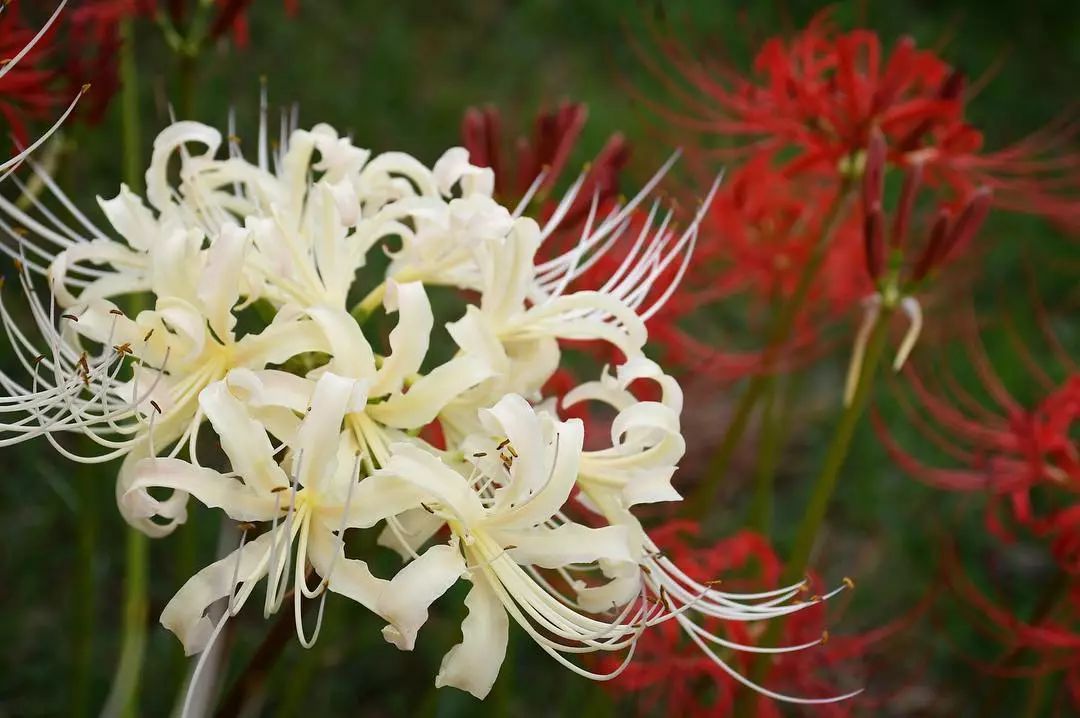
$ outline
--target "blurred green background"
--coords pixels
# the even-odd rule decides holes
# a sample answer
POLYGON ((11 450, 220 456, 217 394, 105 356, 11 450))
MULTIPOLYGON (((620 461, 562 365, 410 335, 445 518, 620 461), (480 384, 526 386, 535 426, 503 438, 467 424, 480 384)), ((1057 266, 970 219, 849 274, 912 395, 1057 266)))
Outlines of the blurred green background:
MULTIPOLYGON (((505 128, 527 130, 536 110, 567 98, 588 103, 591 113, 575 162, 585 162, 616 129, 625 133, 635 149, 627 174, 628 187, 648 176, 672 149, 657 141, 653 119, 626 97, 625 85, 652 86, 627 38, 641 35, 643 19, 663 17, 684 30, 688 44, 703 51, 721 51, 744 68, 759 39, 803 24, 822 6, 808 2, 652 2, 524 0, 457 3, 309 0, 295 19, 287 18, 275 0, 257 0, 250 14, 251 46, 241 51, 226 41, 209 50, 200 64, 196 117, 223 128, 229 107, 236 107, 242 137, 255 131, 260 76, 266 76, 273 103, 300 103, 301 125, 327 121, 374 150, 402 149, 430 162, 458 139, 459 120, 466 106, 493 101, 503 110, 505 128)), ((3 567, 0 589, 0 716, 94 715, 104 701, 115 663, 123 569, 123 527, 113 502, 113 467, 81 467, 66 463, 41 442, 5 450, 0 531, 3 567)), ((613 706, 595 686, 557 667, 519 635, 488 703, 448 690, 435 694, 432 684, 442 653, 458 640, 462 595, 454 591, 439 602, 415 654, 401 653, 380 638, 378 621, 350 601, 330 599, 323 637, 311 652, 290 641, 272 675, 263 715, 555 715, 629 710, 630 703, 613 706)), ((864 2, 835 5, 835 18, 842 27, 870 26, 890 45, 902 33, 927 46, 942 45, 945 58, 974 76, 1002 62, 969 111, 994 147, 1033 131, 1075 103, 1080 64, 1080 4, 1073 2, 864 2)), ((892 465, 867 424, 859 434, 814 565, 829 583, 853 575, 860 587, 833 622, 836 633, 861 631, 903 615, 938 583, 941 532, 955 536, 971 556, 984 557, 982 517, 969 498, 942 495, 912 481, 892 465)), ((889 643, 867 679, 875 694, 896 698, 862 712, 866 715, 947 716, 1021 715, 1029 686, 1006 681, 990 706, 979 700, 988 682, 960 654, 992 659, 1002 651, 971 629, 945 597, 910 631, 889 643)), ((1030 259, 1063 343, 1077 347, 1077 246, 1036 220, 1000 216, 991 222, 978 292, 981 310, 1023 318, 1030 307, 1020 266, 1030 259)), ((155 623, 161 607, 195 567, 205 565, 216 553, 217 519, 192 503, 194 547, 181 548, 179 534, 152 545, 152 630, 144 668, 142 715, 169 715, 185 666, 178 641, 155 623)), ((806 399, 780 464, 776 542, 784 549, 833 422, 843 359, 811 368, 806 399)), ((93 196, 115 194, 121 174, 118 103, 99 127, 71 127, 58 176, 81 207, 93 210, 93 196)), ((154 25, 145 21, 137 31, 145 148, 167 120, 168 99, 175 96, 175 66, 154 25)), ((690 452, 681 480, 686 487, 721 432, 732 393, 719 387, 689 406, 690 452)), ((994 578, 1032 606, 1049 574, 1044 556, 1019 544, 994 578)), ((754 435, 745 439, 745 466, 727 486, 711 527, 718 535, 742 524, 754 435)), ((254 609, 241 616, 231 653, 235 673, 269 628, 254 609)), ((994 363, 1022 395, 1033 387, 1006 340, 990 338, 994 363)), ((885 395, 879 407, 900 439, 917 443, 885 395)), ((1031 715, 1052 715, 1053 701, 1031 715)), ((814 710, 783 709, 795 715, 815 715, 814 710)), ((1056 678, 1046 690, 1062 690, 1056 678)))

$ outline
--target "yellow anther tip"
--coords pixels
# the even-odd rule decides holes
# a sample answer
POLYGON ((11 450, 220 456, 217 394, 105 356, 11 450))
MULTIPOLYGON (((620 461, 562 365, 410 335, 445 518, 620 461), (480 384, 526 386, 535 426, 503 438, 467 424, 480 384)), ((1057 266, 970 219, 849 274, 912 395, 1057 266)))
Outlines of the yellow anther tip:
POLYGON ((841 582, 849 589, 855 589, 855 582, 849 577, 844 577, 841 582))

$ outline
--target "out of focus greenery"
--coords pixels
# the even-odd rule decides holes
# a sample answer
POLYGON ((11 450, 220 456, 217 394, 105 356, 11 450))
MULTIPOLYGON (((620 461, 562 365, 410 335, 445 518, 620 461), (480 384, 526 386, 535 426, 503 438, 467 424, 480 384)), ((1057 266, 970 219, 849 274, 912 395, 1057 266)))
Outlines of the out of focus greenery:
MULTIPOLYGON (((208 51, 200 64, 195 117, 223 127, 230 107, 235 107, 242 137, 256 127, 260 77, 265 76, 274 103, 300 103, 301 124, 327 121, 375 150, 402 149, 431 162, 458 139, 459 121, 466 106, 492 101, 504 111, 505 127, 526 129, 536 109, 565 98, 587 102, 592 112, 575 161, 584 163, 613 131, 622 130, 634 145, 627 185, 645 178, 672 149, 657 140, 654 118, 629 99, 625 86, 651 86, 629 43, 647 19, 673 23, 701 51, 721 51, 744 68, 759 39, 805 23, 821 6, 811 2, 484 0, 462 3, 309 0, 295 19, 287 19, 276 0, 258 0, 250 13, 250 48, 239 50, 226 41, 208 51)), ((0 716, 92 715, 103 704, 117 655, 123 564, 123 526, 113 503, 114 466, 82 467, 65 462, 42 441, 5 450, 0 509, 3 571, 0 586, 0 716)), ((439 601, 414 653, 401 653, 380 638, 378 621, 350 601, 330 599, 323 638, 310 652, 291 642, 273 670, 262 715, 552 715, 616 711, 597 688, 556 666, 519 635, 491 699, 483 705, 451 689, 435 694, 432 684, 442 653, 457 641, 463 610, 459 591, 439 601)), ((996 68, 969 113, 995 146, 1033 131, 1075 103, 1080 61, 1080 4, 1073 2, 865 2, 836 5, 835 18, 844 27, 867 24, 889 44, 902 33, 933 47, 974 76, 996 68)), ((860 431, 814 565, 829 582, 852 574, 860 587, 834 622, 836 634, 864 630, 905 614, 939 584, 941 536, 953 535, 977 560, 988 547, 981 516, 965 498, 946 496, 914 482, 892 465, 868 424, 860 431)), ((964 656, 993 660, 1003 652, 961 620, 962 610, 943 597, 917 624, 885 647, 887 659, 874 662, 868 685, 879 694, 898 698, 865 711, 867 715, 1018 716, 1027 702, 1028 683, 1003 681, 991 704, 980 702, 988 682, 964 656)), ((1035 220, 1008 216, 990 222, 978 289, 978 307, 989 316, 1015 312, 1022 319, 1030 304, 1022 267, 1031 262, 1047 307, 1076 307, 1077 246, 1035 220)), ((167 715, 175 704, 186 664, 178 641, 156 624, 156 614, 191 571, 216 557, 218 517, 191 504, 195 556, 182 557, 179 534, 152 545, 151 639, 143 672, 142 715, 167 715)), ((783 551, 834 419, 842 361, 814 370, 799 423, 781 459, 776 540, 783 551)), ((115 194, 121 171, 118 104, 99 127, 71 126, 57 176, 81 207, 94 210, 93 197, 115 194)), ((175 96, 175 66, 152 23, 143 23, 137 35, 146 147, 167 119, 169 98, 175 96)), ((1034 605, 1049 568, 1020 545, 990 580, 1009 584, 1009 594, 1034 605)), ((744 522, 753 435, 739 477, 729 483, 713 520, 717 536, 744 522)), ((231 676, 243 665, 268 628, 256 609, 241 615, 231 648, 231 676)), ((724 409, 733 394, 719 392, 691 435, 691 454, 704 455, 723 429, 724 409)), ((990 340, 992 360, 1023 397, 1032 382, 1007 340, 990 340)), ((880 409, 902 441, 919 442, 884 395, 880 409)), ((1056 328, 1064 343, 1077 346, 1077 324, 1059 321, 1056 328)), ((690 462, 681 481, 692 484, 698 463, 690 462)))

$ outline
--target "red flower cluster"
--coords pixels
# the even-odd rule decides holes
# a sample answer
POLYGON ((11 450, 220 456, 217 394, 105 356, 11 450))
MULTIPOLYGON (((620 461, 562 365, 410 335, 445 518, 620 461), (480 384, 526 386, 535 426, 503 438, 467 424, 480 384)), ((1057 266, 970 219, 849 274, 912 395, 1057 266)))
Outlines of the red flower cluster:
MULTIPOLYGON (((908 368, 906 374, 912 400, 902 404, 912 426, 954 464, 948 468, 928 465, 904 448, 877 417, 877 431, 895 463, 914 476, 938 488, 988 495, 986 518, 989 533, 1004 544, 1011 544, 1020 536, 1041 545, 1056 567, 1064 589, 1057 603, 1032 620, 1022 620, 1013 610, 979 590, 959 565, 954 550, 948 553, 952 565, 949 574, 954 592, 974 610, 975 620, 1017 657, 1024 651, 1022 666, 1010 661, 978 664, 990 673, 1005 677, 1026 677, 1062 672, 1075 707, 1080 707, 1080 590, 1075 578, 1080 575, 1080 449, 1077 439, 1080 422, 1080 371, 1051 335, 1047 337, 1065 369, 1064 378, 1057 383, 1022 343, 1017 342, 1021 361, 1032 369, 1034 384, 1043 386, 1042 397, 1026 406, 1009 391, 1004 380, 995 372, 978 338, 967 342, 971 365, 981 382, 980 399, 951 375, 908 368)), ((1035 313, 1037 323, 1047 324, 1040 308, 1035 313)))
POLYGON ((677 80, 668 76, 668 69, 648 58, 648 65, 670 91, 671 104, 646 100, 663 119, 702 138, 696 152, 706 157, 725 159, 766 154, 788 175, 812 174, 836 179, 858 170, 861 153, 873 131, 880 131, 887 140, 889 162, 900 167, 922 164, 928 184, 948 187, 956 197, 965 197, 981 186, 991 187, 1001 208, 1046 216, 1075 229, 1080 223, 1077 201, 1079 157, 1068 145, 1076 130, 1072 122, 1060 122, 999 151, 985 151, 982 132, 965 119, 965 77, 932 51, 918 49, 913 39, 902 37, 887 54, 878 36, 870 30, 839 31, 826 10, 790 38, 775 37, 765 42, 755 57, 752 75, 743 75, 728 64, 708 65, 678 43, 661 35, 656 39, 665 58, 681 77, 677 80), (712 148, 716 134, 744 139, 734 148, 712 148))
POLYGON ((1000 679, 1015 678, 1031 679, 1059 674, 1063 676, 1063 690, 1056 702, 1056 715, 1064 715, 1068 701, 1074 710, 1080 710, 1080 585, 1074 584, 1048 596, 1033 618, 1023 621, 1011 610, 985 592, 980 590, 959 565, 954 548, 948 552, 950 584, 956 595, 972 609, 973 622, 1006 649, 1004 656, 996 662, 973 658, 971 662, 988 674, 1000 679))

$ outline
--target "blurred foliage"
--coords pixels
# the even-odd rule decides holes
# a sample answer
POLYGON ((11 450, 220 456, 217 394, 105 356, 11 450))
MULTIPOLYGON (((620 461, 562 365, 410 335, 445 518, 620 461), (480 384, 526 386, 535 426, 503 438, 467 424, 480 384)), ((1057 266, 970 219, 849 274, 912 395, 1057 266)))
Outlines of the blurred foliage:
MULTIPOLYGON (((381 150, 400 148, 430 162, 457 139, 463 108, 490 101, 502 108, 507 128, 526 128, 537 107, 566 98, 587 102, 592 113, 579 147, 583 162, 617 129, 633 142, 630 180, 647 177, 672 149, 657 140, 655 120, 628 98, 626 85, 647 89, 650 83, 630 44, 648 21, 671 23, 693 48, 724 51, 742 67, 761 37, 803 23, 820 8, 815 2, 791 2, 493 0, 453 3, 325 0, 304 2, 298 19, 286 19, 276 0, 259 0, 251 11, 251 47, 240 51, 227 42, 210 49, 199 65, 196 118, 222 126, 234 106, 242 138, 256 128, 260 76, 266 76, 272 101, 301 104, 301 125, 323 120, 352 133, 358 144, 381 150)), ((5 478, 0 487, 2 546, 0 716, 92 715, 103 702, 117 653, 124 531, 113 504, 113 466, 81 467, 65 462, 41 442, 4 450, 5 478), (94 671, 81 685, 72 669, 88 656, 94 671)), ((330 599, 323 638, 308 652, 291 640, 270 676, 263 715, 555 715, 612 710, 596 687, 550 663, 532 644, 517 637, 494 693, 483 707, 464 693, 431 689, 441 654, 458 640, 462 595, 452 592, 439 601, 415 653, 401 653, 380 638, 378 621, 351 601, 330 599)), ((834 7, 840 25, 869 24, 889 43, 904 32, 933 47, 975 77, 987 70, 994 75, 971 106, 971 118, 998 144, 1033 131, 1074 102, 1080 62, 1080 4, 1073 2, 848 2, 834 7)), ((891 465, 868 423, 860 430, 814 564, 829 582, 852 574, 860 587, 834 621, 837 632, 864 630, 908 612, 938 585, 940 541, 949 534, 979 558, 983 517, 968 498, 943 495, 916 483, 891 465)), ((987 682, 963 656, 992 660, 1001 652, 954 615, 964 610, 943 600, 906 635, 889 644, 888 674, 871 677, 875 692, 899 697, 867 715, 1016 716, 1026 700, 1026 684, 1005 681, 986 704, 987 682)), ((1077 347, 1077 246, 1032 219, 1012 216, 992 220, 976 297, 980 311, 991 317, 1012 316, 1031 333, 1025 263, 1037 268, 1037 288, 1047 306, 1059 311, 1057 331, 1065 344, 1077 347)), ((782 549, 799 514, 834 416, 843 361, 812 368, 781 464, 775 537, 782 549)), ((57 176, 82 208, 92 208, 94 195, 114 195, 121 171, 117 103, 101 126, 71 126, 57 176)), ((217 517, 192 503, 193 556, 177 565, 182 532, 153 545, 151 611, 153 617, 192 570, 213 559, 219 539, 217 517)), ((166 124, 175 68, 152 23, 143 23, 137 32, 147 152, 156 129, 166 124)), ((167 715, 177 698, 185 666, 178 641, 154 623, 144 671, 143 715, 167 715)), ((995 576, 984 577, 1035 604, 1048 567, 1028 561, 1020 544, 995 576)), ((989 328, 988 346, 994 365, 1021 397, 1031 386, 1028 375, 999 326, 989 328)), ((241 614, 231 639, 230 677, 237 674, 269 628, 255 609, 241 614)), ((745 521, 747 476, 728 486, 713 529, 719 534, 745 521)), ((919 443, 884 390, 878 407, 900 441, 919 443)), ((694 441, 708 442, 708 426, 693 433, 694 441)))

